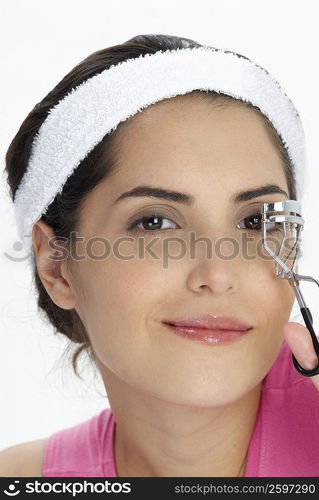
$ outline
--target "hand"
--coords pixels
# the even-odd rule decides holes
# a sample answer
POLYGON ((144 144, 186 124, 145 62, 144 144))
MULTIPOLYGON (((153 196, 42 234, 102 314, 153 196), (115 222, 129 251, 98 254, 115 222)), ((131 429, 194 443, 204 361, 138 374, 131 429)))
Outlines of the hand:
MULTIPOLYGON (((314 349, 310 334, 306 327, 296 322, 287 322, 283 328, 283 333, 284 337, 296 359, 303 368, 307 370, 315 368, 318 364, 318 359, 314 349)), ((307 378, 311 380, 319 392, 319 374, 307 378)))

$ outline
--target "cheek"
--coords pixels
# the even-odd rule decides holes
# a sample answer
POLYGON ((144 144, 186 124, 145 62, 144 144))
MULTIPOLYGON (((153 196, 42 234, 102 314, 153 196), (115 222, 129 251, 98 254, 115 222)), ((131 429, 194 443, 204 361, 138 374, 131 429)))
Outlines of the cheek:
POLYGON ((241 276, 241 282, 246 291, 245 295, 247 301, 253 305, 257 314, 263 316, 266 321, 272 325, 280 325, 288 321, 295 298, 294 290, 287 279, 278 278, 276 275, 275 261, 268 253, 258 241, 258 255, 254 254, 252 260, 242 258, 240 262, 241 276))
POLYGON ((251 281, 252 285, 248 293, 251 308, 255 311, 258 319, 259 325, 257 329, 257 335, 253 337, 256 356, 255 360, 260 366, 264 366, 268 370, 275 360, 281 346, 283 339, 283 325, 288 322, 295 299, 295 295, 293 289, 288 280, 277 278, 274 272, 270 273, 261 267, 255 269, 254 280, 251 281))
POLYGON ((105 298, 105 306, 111 316, 119 316, 140 319, 146 318, 147 314, 152 314, 152 310, 161 298, 163 299, 169 288, 176 288, 172 276, 172 266, 175 260, 180 268, 180 257, 183 246, 170 242, 161 236, 147 237, 130 237, 131 241, 121 243, 110 258, 100 263, 92 261, 91 268, 86 274, 95 276, 91 292, 98 302, 101 297, 105 298))
POLYGON ((270 324, 274 327, 277 325, 279 326, 288 321, 294 301, 295 297, 294 291, 287 279, 282 279, 275 276, 275 272, 273 268, 273 264, 271 264, 270 269, 260 269, 258 273, 257 269, 254 277, 252 288, 252 300, 257 300, 260 304, 261 312, 266 315, 270 324))
POLYGON ((153 259, 123 261, 117 260, 107 265, 101 264, 96 267, 95 277, 91 284, 92 297, 94 297, 94 305, 103 301, 103 314, 120 319, 127 320, 133 320, 136 327, 136 321, 145 318, 147 314, 152 313, 152 309, 157 303, 160 297, 164 295, 168 284, 168 277, 160 262, 153 259))
POLYGON ((167 289, 167 276, 160 263, 149 260, 124 260, 114 259, 109 261, 93 262, 82 267, 82 282, 84 286, 84 292, 80 307, 85 318, 85 323, 93 348, 102 362, 102 363, 116 371, 125 370, 126 361, 134 358, 133 353, 138 357, 148 348, 149 339, 147 326, 149 318, 154 318, 167 289))

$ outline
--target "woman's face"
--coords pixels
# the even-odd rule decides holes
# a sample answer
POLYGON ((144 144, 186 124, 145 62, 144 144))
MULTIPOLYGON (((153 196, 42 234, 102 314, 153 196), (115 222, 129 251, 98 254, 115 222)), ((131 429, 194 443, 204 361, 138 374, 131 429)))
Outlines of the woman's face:
POLYGON ((256 253, 256 243, 260 238, 260 231, 253 230, 252 223, 243 228, 235 227, 239 222, 255 214, 251 204, 289 199, 282 161, 259 115, 239 103, 219 105, 206 99, 191 100, 189 96, 180 96, 149 107, 118 127, 118 170, 94 189, 83 202, 78 236, 85 238, 77 248, 77 254, 87 258, 71 261, 76 308, 86 328, 105 381, 110 373, 129 385, 164 400, 180 404, 203 406, 220 406, 234 401, 259 384, 273 364, 283 339, 282 327, 288 320, 294 300, 293 290, 288 281, 276 278, 273 262, 265 252, 256 253), (234 316, 254 327, 240 340, 227 345, 203 344, 182 337, 160 322, 164 319, 203 314, 234 316), (193 205, 181 200, 142 196, 126 196, 116 201, 123 193, 142 185, 184 193, 193 199, 193 205), (274 193, 234 203, 233 198, 240 192, 256 189, 267 184, 277 185, 288 194, 274 193), (211 241, 213 255, 207 255, 207 243, 198 243, 190 254, 192 231, 196 239, 205 238, 211 241), (136 224, 135 230, 129 228, 136 219, 147 216, 147 220, 136 224), (251 239, 244 253, 244 234, 251 239), (152 220, 154 213, 162 218, 152 220), (239 248, 235 256, 236 242, 239 248))

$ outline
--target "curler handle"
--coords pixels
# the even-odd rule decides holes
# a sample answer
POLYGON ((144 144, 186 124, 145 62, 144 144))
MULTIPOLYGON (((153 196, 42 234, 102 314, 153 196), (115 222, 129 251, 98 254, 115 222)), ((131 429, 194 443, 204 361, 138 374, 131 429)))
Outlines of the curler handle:
POLYGON ((318 363, 317 367, 311 370, 305 370, 299 363, 292 353, 292 357, 294 365, 298 372, 305 376, 310 377, 319 374, 319 343, 312 325, 313 321, 311 313, 308 307, 301 307, 300 310, 302 314, 306 326, 312 338, 313 345, 318 358, 318 363))
POLYGON ((305 309, 304 313, 302 310, 302 314, 305 322, 307 324, 308 319, 307 317, 307 321, 305 317, 309 316, 310 322, 311 322, 311 326, 312 326, 313 320, 312 315, 309 309, 310 308, 303 308, 305 309))

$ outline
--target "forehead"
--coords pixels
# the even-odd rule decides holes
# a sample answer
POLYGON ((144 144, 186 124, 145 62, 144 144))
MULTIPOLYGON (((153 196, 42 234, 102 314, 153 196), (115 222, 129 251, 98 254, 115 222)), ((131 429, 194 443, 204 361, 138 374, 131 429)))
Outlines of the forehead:
POLYGON ((173 98, 147 108, 120 125, 114 135, 116 167, 115 172, 100 183, 85 201, 98 215, 101 206, 106 208, 101 213, 121 213, 143 202, 161 202, 155 198, 130 198, 126 202, 115 204, 116 200, 124 193, 130 191, 139 186, 149 186, 177 192, 188 193, 196 200, 191 209, 199 207, 217 215, 217 210, 233 210, 233 205, 230 201, 236 193, 255 189, 263 185, 275 184, 287 191, 287 186, 282 159, 270 137, 261 116, 254 111, 238 103, 215 106, 205 100, 185 100, 173 98))
POLYGON ((172 176, 181 170, 185 173, 186 168, 202 170, 209 169, 212 174, 220 175, 230 169, 236 169, 245 172, 249 171, 261 172, 265 169, 275 171, 283 167, 282 159, 269 131, 265 119, 260 113, 235 99, 227 100, 210 96, 201 97, 186 95, 163 100, 144 109, 119 126, 115 135, 119 165, 125 166, 127 176, 135 170, 142 171, 156 169, 159 175, 168 173, 172 176))

